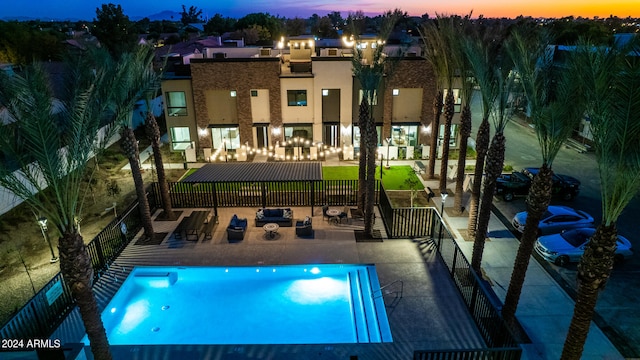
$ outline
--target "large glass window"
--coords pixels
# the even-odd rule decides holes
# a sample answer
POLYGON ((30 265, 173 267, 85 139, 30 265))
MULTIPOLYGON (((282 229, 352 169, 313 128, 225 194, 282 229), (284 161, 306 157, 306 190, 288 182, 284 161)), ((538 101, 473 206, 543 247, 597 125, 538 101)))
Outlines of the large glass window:
POLYGON ((286 126, 284 127, 285 141, 294 140, 295 138, 307 140, 312 141, 313 139, 313 135, 312 124, 308 125, 302 125, 286 126))
POLYGON ((239 132, 237 127, 231 127, 227 128, 212 128, 211 130, 212 134, 213 148, 217 149, 221 148, 226 150, 229 153, 234 153, 240 146, 240 139, 239 132))
MULTIPOLYGON (((450 147, 454 147, 457 146, 457 137, 459 129, 459 126, 456 124, 452 124, 451 127, 450 147)), ((444 141, 444 125, 440 123, 439 137, 440 141, 444 141)))
POLYGON ((287 96, 288 106, 307 106, 307 91, 305 90, 287 90, 287 96))
POLYGON ((167 92, 166 97, 168 116, 187 116, 187 108, 186 97, 185 92, 179 91, 174 92, 167 92))
MULTIPOLYGON (((360 146, 360 142, 361 134, 359 126, 354 125, 353 127, 353 131, 352 136, 354 149, 359 152, 360 146)), ((377 125, 379 126, 376 126, 377 140, 377 145, 380 146, 382 145, 382 140, 381 138, 382 126, 377 125)))
POLYGON ((392 137, 391 144, 395 146, 417 146, 417 125, 403 125, 401 126, 392 126, 392 137))
POLYGON ((191 145, 190 133, 188 127, 172 127, 171 132, 172 150, 176 151, 180 150, 184 150, 191 145))

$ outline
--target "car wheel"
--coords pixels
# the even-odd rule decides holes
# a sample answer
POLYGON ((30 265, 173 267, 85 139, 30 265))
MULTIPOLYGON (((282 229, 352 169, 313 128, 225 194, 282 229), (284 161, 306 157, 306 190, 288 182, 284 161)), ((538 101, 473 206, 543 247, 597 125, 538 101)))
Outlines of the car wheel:
POLYGON ((574 199, 575 199, 575 194, 571 192, 566 192, 562 195, 562 199, 566 201, 570 201, 574 199))
POLYGON ((555 264, 559 266, 564 267, 569 264, 569 257, 565 255, 560 255, 562 256, 557 257, 555 261, 555 264))
POLYGON ((508 202, 513 200, 514 196, 513 193, 509 192, 507 192, 503 194, 503 199, 508 202))

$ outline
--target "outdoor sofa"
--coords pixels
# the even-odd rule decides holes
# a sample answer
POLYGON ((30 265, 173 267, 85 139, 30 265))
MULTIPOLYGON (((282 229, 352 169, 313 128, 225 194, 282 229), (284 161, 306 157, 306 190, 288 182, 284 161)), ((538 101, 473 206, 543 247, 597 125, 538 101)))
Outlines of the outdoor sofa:
POLYGON ((282 227, 293 227, 293 211, 289 208, 281 208, 271 209, 263 208, 256 211, 255 225, 256 227, 264 225, 268 223, 275 223, 282 227))

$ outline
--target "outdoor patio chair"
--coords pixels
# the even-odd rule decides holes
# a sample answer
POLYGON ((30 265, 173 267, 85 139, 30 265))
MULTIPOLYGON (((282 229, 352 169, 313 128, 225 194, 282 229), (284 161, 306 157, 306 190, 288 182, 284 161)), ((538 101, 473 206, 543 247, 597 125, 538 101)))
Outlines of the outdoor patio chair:
POLYGON ((348 217, 349 210, 348 206, 345 206, 342 212, 338 215, 338 219, 341 224, 343 220, 343 219, 348 221, 349 220, 348 217))
POLYGON ((322 207, 323 217, 323 221, 326 218, 328 222, 330 220, 330 216, 327 215, 327 211, 329 210, 329 206, 327 205, 323 205, 322 207))
POLYGON ((313 231, 311 219, 308 216, 305 220, 297 221, 296 222, 296 229, 295 231, 297 236, 302 237, 313 237, 313 231))

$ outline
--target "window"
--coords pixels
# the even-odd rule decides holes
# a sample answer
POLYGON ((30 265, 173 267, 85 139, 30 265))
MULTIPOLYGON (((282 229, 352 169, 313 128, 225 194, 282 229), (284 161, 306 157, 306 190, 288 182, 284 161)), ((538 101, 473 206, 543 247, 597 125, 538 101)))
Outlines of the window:
MULTIPOLYGON (((368 99, 369 105, 377 105, 377 90, 374 90, 368 99)), ((364 91, 361 89, 359 92, 359 100, 358 105, 362 103, 362 100, 364 95, 364 91)))
POLYGON ((393 89, 392 91, 392 95, 394 96, 398 96, 399 94, 399 89, 393 89))
POLYGON ((172 127, 171 130, 172 150, 176 151, 180 150, 184 150, 191 145, 190 133, 188 127, 172 127))
POLYGON ((168 116, 187 116, 187 108, 186 97, 185 92, 181 91, 174 92, 166 92, 166 100, 167 106, 168 116))
POLYGON ((258 90, 250 90, 250 93, 251 97, 257 97, 258 95, 258 90))
POLYGON ((288 106, 307 106, 307 94, 306 90, 287 90, 287 96, 288 106))
POLYGON ((230 93, 230 97, 235 97, 237 96, 237 92, 235 90, 231 90, 230 93))

